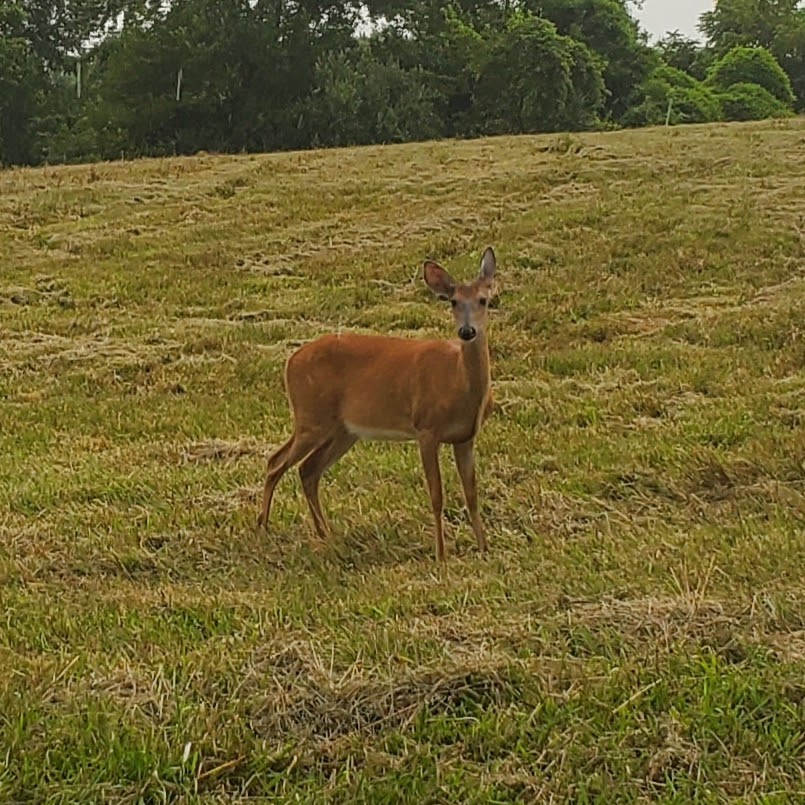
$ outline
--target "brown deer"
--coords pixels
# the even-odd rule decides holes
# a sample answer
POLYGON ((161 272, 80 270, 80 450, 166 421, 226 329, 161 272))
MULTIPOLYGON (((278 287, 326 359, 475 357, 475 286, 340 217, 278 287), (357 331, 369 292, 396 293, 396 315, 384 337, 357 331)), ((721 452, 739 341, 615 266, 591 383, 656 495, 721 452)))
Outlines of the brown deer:
POLYGON ((434 513, 437 560, 445 560, 442 518, 443 496, 438 456, 441 443, 451 443, 479 550, 488 550, 479 511, 474 460, 474 439, 492 408, 490 361, 487 330, 487 308, 494 284, 496 261, 492 248, 485 249, 478 278, 468 284, 457 284, 443 267, 429 260, 424 263, 424 281, 440 298, 450 302, 459 340, 423 340, 351 334, 326 335, 300 348, 288 358, 285 370, 285 387, 294 416, 294 434, 269 457, 259 526, 267 526, 274 490, 283 473, 300 461, 299 476, 319 538, 327 539, 328 527, 319 502, 319 483, 323 474, 360 439, 417 441, 434 513))

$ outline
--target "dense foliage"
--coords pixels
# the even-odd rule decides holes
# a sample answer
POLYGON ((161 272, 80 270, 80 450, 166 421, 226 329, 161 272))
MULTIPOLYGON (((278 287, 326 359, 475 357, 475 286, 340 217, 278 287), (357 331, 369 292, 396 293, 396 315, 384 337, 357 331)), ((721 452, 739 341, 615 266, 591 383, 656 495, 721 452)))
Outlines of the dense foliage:
POLYGON ((784 104, 791 105, 794 100, 790 79, 769 51, 760 47, 747 47, 737 46, 727 53, 713 65, 708 74, 708 81, 715 87, 726 90, 735 85, 745 83, 757 85, 765 89, 778 100, 784 104))
POLYGON ((729 51, 738 46, 762 47, 770 51, 789 77, 793 86, 797 111, 805 111, 805 4, 800 0, 718 0, 713 11, 702 15, 701 26, 711 49, 718 56, 723 56, 729 51))
POLYGON ((736 83, 719 96, 724 115, 731 120, 743 121, 748 120, 758 120, 785 117, 790 114, 789 108, 767 90, 757 84, 749 83, 736 83))
POLYGON ((627 112, 623 120, 624 125, 637 126, 656 125, 667 121, 672 124, 713 122, 722 118, 723 110, 718 98, 710 88, 683 71, 665 64, 653 70, 642 86, 640 99, 627 112))
POLYGON ((673 33, 652 48, 630 13, 629 0, 454 0, 449 4, 420 0, 335 3, 319 0, 0 0, 0 164, 37 163, 213 151, 260 151, 506 133, 521 133, 766 117, 802 108, 805 97, 805 12, 795 0, 721 0, 701 19, 706 45, 673 33))

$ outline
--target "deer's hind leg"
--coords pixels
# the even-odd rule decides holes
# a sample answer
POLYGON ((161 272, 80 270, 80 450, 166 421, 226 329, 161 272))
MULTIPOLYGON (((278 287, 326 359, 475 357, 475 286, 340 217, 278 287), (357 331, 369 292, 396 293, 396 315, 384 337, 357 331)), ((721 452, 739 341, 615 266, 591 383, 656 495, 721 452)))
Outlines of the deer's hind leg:
POLYGON ((316 531, 319 537, 324 541, 329 535, 329 528, 321 507, 319 497, 319 485, 321 478, 328 468, 338 461, 357 441, 357 437, 345 430, 339 430, 333 437, 316 449, 306 457, 300 466, 299 473, 304 493, 308 503, 316 531))
POLYGON ((264 488, 261 512, 258 519, 258 527, 267 527, 274 491, 278 482, 287 470, 321 446, 323 440, 321 434, 312 432, 301 432, 298 428, 291 437, 269 457, 264 488))

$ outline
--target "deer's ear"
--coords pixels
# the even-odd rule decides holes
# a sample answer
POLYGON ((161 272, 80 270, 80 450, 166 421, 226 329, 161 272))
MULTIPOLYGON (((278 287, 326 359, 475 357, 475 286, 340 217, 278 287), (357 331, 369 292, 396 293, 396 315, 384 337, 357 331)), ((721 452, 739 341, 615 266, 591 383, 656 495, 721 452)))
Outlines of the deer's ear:
POLYGON ((484 252, 481 263, 479 278, 486 283, 491 285, 494 281, 496 270, 496 259, 494 251, 491 247, 488 247, 484 252))
POLYGON ((429 260, 424 263, 424 280, 430 289, 441 298, 446 300, 451 297, 455 289, 456 285, 448 272, 436 263, 429 260))

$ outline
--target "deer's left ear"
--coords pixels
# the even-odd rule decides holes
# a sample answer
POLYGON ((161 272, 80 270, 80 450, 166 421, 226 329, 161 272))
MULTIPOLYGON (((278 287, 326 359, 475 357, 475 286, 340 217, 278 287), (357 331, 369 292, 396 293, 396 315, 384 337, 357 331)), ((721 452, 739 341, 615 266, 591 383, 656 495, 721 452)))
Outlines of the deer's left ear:
POLYGON ((449 299, 454 293, 456 285, 454 281, 447 271, 435 262, 429 260, 424 263, 424 279, 429 288, 441 298, 445 300, 449 299))
POLYGON ((496 270, 496 258, 493 250, 491 247, 487 247, 482 258, 479 278, 486 283, 491 285, 494 281, 496 270))

